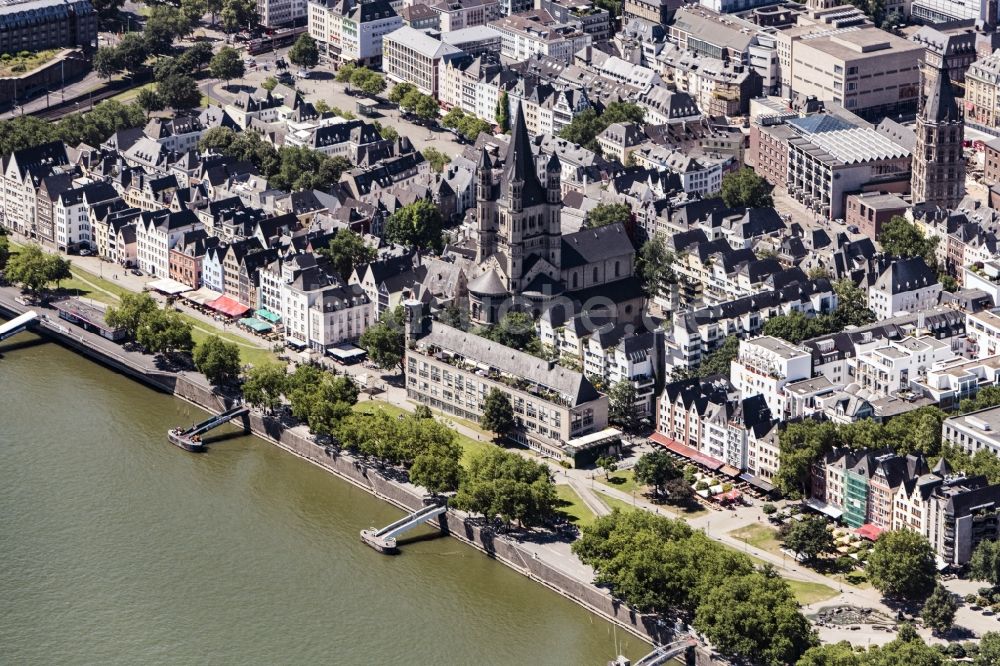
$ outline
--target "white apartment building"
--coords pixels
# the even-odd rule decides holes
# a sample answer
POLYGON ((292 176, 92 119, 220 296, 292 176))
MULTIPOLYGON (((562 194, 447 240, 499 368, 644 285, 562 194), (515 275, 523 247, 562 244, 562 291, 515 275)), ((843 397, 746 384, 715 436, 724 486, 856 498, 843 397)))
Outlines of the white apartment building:
POLYGON ((83 247, 93 250, 96 246, 96 239, 90 220, 89 211, 96 204, 118 198, 118 194, 111 185, 104 183, 95 183, 64 191, 58 196, 53 206, 53 216, 55 229, 56 247, 65 252, 70 248, 83 247))
POLYGON ((356 341, 372 323, 372 310, 370 302, 363 288, 359 284, 349 285, 340 284, 323 289, 321 296, 309 307, 309 347, 318 350, 324 350, 344 343, 356 341))
POLYGON ((593 37, 575 27, 557 22, 549 13, 541 9, 503 17, 488 24, 501 33, 502 39, 501 55, 516 62, 524 61, 537 54, 548 56, 568 65, 577 51, 591 45, 593 37))
POLYGON ((975 358, 983 359, 1000 354, 1000 315, 997 310, 985 310, 975 313, 967 313, 966 318, 966 336, 969 343, 969 348, 975 358))
POLYGON ((899 313, 908 312, 916 312, 929 309, 937 305, 942 291, 942 286, 933 271, 927 266, 922 257, 892 261, 889 266, 869 289, 868 305, 878 319, 886 319, 899 313))
POLYGON ((774 418, 785 419, 787 411, 787 398, 784 388, 788 383, 810 378, 812 370, 812 356, 808 350, 771 336, 764 336, 750 340, 740 340, 738 357, 731 362, 731 382, 743 399, 762 394, 774 418))
POLYGON ((363 2, 352 0, 311 0, 308 4, 308 17, 309 33, 319 44, 321 51, 326 53, 331 59, 343 62, 355 62, 365 65, 378 65, 381 61, 383 50, 383 37, 403 26, 403 22, 388 0, 370 0, 363 2))
POLYGON ((382 68, 387 77, 394 82, 406 82, 414 84, 421 93, 437 97, 439 93, 439 73, 448 59, 460 56, 461 51, 409 26, 404 26, 383 37, 383 55, 382 68))
POLYGON ((185 232, 203 228, 203 225, 192 211, 172 212, 165 210, 150 212, 142 212, 136 222, 136 249, 138 266, 146 273, 160 277, 169 277, 169 253, 185 232))
POLYGON ((260 25, 271 28, 287 26, 297 20, 307 19, 307 0, 257 0, 257 11, 260 25))
POLYGON ((857 356, 856 380, 860 387, 870 392, 873 397, 886 397, 890 395, 911 390, 911 382, 925 380, 929 369, 937 363, 952 361, 958 358, 947 341, 942 341, 930 336, 913 337, 909 336, 897 341, 887 341, 882 345, 857 356))

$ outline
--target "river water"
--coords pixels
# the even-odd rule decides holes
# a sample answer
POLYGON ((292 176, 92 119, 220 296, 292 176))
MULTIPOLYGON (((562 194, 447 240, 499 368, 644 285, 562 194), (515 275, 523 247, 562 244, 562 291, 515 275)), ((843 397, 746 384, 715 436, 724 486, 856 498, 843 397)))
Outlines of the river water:
MULTIPOLYGON (((396 519, 401 513, 337 478, 254 437, 239 436, 217 443, 203 456, 186 453, 166 442, 166 429, 198 420, 202 412, 177 399, 158 393, 55 345, 23 333, 0 344, 0 661, 11 664, 526 664, 602 665, 619 650, 635 660, 648 646, 563 598, 450 538, 432 538, 407 544, 396 558, 381 555, 360 543, 359 530, 396 519)), ((430 528, 410 534, 432 536, 430 528)))

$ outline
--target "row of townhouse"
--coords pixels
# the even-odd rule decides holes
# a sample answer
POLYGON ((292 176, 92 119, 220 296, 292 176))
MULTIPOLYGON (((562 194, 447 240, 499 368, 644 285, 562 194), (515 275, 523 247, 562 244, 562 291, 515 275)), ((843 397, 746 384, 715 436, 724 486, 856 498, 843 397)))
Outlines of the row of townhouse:
POLYGON ((875 538, 881 530, 912 530, 926 537, 934 548, 939 562, 944 565, 962 566, 968 563, 975 548, 982 540, 996 540, 1000 534, 1000 485, 991 485, 982 477, 966 477, 954 473, 946 459, 941 459, 932 470, 920 454, 903 456, 889 452, 834 450, 813 466, 809 504, 852 527, 864 527, 875 538))

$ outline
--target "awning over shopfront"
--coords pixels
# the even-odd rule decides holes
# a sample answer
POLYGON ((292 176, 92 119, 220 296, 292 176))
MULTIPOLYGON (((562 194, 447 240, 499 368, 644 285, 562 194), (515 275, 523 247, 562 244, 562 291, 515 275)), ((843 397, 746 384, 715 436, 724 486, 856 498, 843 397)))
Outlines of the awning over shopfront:
POLYGON ((221 313, 231 317, 237 317, 246 313, 250 308, 241 304, 228 296, 222 296, 212 301, 205 303, 206 306, 221 313))
POLYGON ((191 287, 178 281, 168 278, 162 278, 145 284, 148 289, 171 295, 180 294, 186 292, 191 291, 191 287))
POLYGON ((185 293, 183 297, 188 300, 200 305, 204 305, 209 302, 216 300, 222 296, 222 293, 210 289, 206 287, 201 287, 199 289, 185 293))
POLYGON ((715 495, 713 499, 721 503, 732 502, 740 499, 741 495, 739 491, 734 489, 727 492, 725 492, 715 495))
POLYGON ((876 541, 881 536, 883 529, 873 524, 869 523, 856 529, 855 533, 871 541, 876 541))
POLYGON ((649 440, 666 448, 712 471, 716 471, 725 466, 723 462, 701 453, 695 449, 682 444, 659 433, 655 433, 649 437, 649 440))
POLYGON ((841 518, 843 514, 843 511, 814 498, 810 498, 804 502, 807 506, 836 520, 841 518))
POLYGON ((772 493, 776 488, 770 483, 761 479, 758 477, 748 473, 744 473, 739 476, 740 479, 745 481, 751 485, 766 493, 772 493))
POLYGON ((367 352, 365 350, 353 345, 341 345, 327 349, 327 353, 338 360, 344 361, 357 360, 364 356, 367 352))
POLYGON ((265 333, 271 331, 273 327, 271 324, 256 318, 241 318, 239 323, 259 333, 265 333))
POLYGON ((274 324, 281 322, 281 316, 273 313, 265 309, 259 309, 253 314, 259 318, 270 322, 274 324))

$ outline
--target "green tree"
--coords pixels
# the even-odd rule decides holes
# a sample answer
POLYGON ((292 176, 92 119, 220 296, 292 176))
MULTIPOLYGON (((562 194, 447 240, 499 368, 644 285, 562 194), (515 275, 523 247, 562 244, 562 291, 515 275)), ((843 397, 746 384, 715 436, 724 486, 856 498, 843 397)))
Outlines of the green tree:
POLYGON ((169 77, 157 83, 156 92, 165 105, 177 110, 190 109, 199 106, 201 99, 201 94, 194 79, 188 76, 177 75, 169 77))
POLYGON ((511 402, 505 393, 496 388, 492 388, 484 400, 480 425, 484 429, 494 433, 494 438, 499 438, 515 428, 515 421, 511 402))
POLYGON ((124 3, 124 0, 93 0, 91 3, 103 23, 117 18, 120 9, 124 3))
POLYGON ((386 90, 387 85, 383 76, 378 73, 363 67, 358 67, 353 69, 350 79, 351 86, 372 97, 379 95, 386 90))
POLYGON ((923 257, 926 264, 934 270, 937 265, 936 250, 939 239, 935 237, 926 238, 916 225, 910 222, 904 216, 894 216, 883 226, 878 238, 884 252, 890 256, 904 258, 923 257))
POLYGON ((835 547, 833 535, 827 528, 826 521, 822 518, 815 516, 796 521, 792 521, 783 537, 784 545, 808 561, 813 560, 822 554, 832 552, 835 547))
POLYGON ((255 0, 223 0, 222 9, 222 18, 224 29, 228 32, 235 32, 245 27, 249 30, 252 25, 258 23, 258 17, 255 0))
POLYGON ((144 316, 159 309, 156 301, 147 293, 126 293, 122 295, 120 305, 107 308, 105 315, 105 321, 112 328, 123 330, 129 339, 135 339, 141 322, 144 316))
POLYGON ((215 386, 225 386, 234 381, 239 375, 241 368, 241 364, 239 347, 234 343, 225 341, 215 335, 211 335, 195 347, 193 354, 193 360, 196 368, 215 386))
POLYGON ((615 383, 608 392, 609 408, 609 420, 613 423, 622 427, 623 431, 630 432, 635 430, 638 424, 638 419, 636 413, 636 406, 638 395, 635 386, 627 379, 615 383))
POLYGON ((11 254, 10 249, 9 241, 6 235, 0 234, 0 270, 3 270, 6 266, 11 254))
POLYGON ((842 279, 833 283, 834 290, 837 296, 838 304, 833 314, 838 329, 847 326, 863 326, 875 321, 875 315, 867 304, 867 297, 865 293, 852 279, 842 279))
POLYGON ((641 123, 645 115, 644 108, 629 102, 612 102, 600 114, 593 106, 574 116, 573 120, 559 132, 559 137, 580 145, 596 153, 600 153, 600 147, 596 141, 596 137, 610 125, 619 122, 626 123, 630 122, 641 123))
POLYGON ((586 226, 592 228, 600 227, 612 224, 619 224, 626 225, 632 220, 632 213, 630 208, 627 204, 619 203, 599 203, 587 213, 586 222, 586 226))
POLYGON ((360 235, 348 229, 340 229, 333 237, 326 248, 319 250, 320 254, 327 257, 338 274, 347 282, 356 267, 372 262, 376 257, 375 249, 366 244, 360 235))
POLYGON ((767 320, 762 331, 764 335, 776 337, 786 340, 796 345, 804 340, 819 336, 831 332, 837 328, 832 318, 822 315, 810 317, 800 311, 792 311, 790 314, 771 317, 767 320))
POLYGON ((610 456, 602 455, 595 460, 595 465, 599 468, 603 469, 605 474, 606 479, 610 479, 610 474, 616 471, 618 467, 616 459, 610 456))
POLYGON ((5 273, 6 278, 11 282, 21 284, 24 289, 33 294, 38 294, 53 282, 57 282, 70 277, 70 263, 57 255, 49 255, 43 252, 39 245, 29 244, 8 258, 5 273))
POLYGON ((440 311, 438 318, 443 323, 463 331, 467 331, 470 323, 468 310, 453 302, 440 311))
POLYGON ((110 80, 114 74, 118 73, 122 68, 118 50, 113 47, 99 47, 94 54, 92 64, 94 71, 101 77, 110 80))
POLYGON ((987 632, 981 636, 978 653, 973 660, 973 666, 995 666, 1000 663, 1000 632, 987 632))
POLYGON ((726 338, 721 346, 709 354, 701 363, 698 374, 703 377, 719 374, 729 375, 731 361, 737 357, 739 350, 739 340, 736 336, 732 335, 726 338))
POLYGON ((450 161, 450 158, 442 152, 432 147, 421 150, 421 153, 431 166, 432 170, 438 173, 443 172, 445 168, 450 161))
POLYGON ((863 654, 855 651, 852 645, 845 640, 839 643, 816 646, 806 651, 795 666, 865 666, 865 658, 863 654))
POLYGON ((425 488, 430 492, 435 494, 457 490, 460 484, 462 475, 462 468, 458 457, 454 456, 452 448, 435 445, 417 455, 409 472, 411 482, 425 488))
POLYGON ((271 415, 281 404, 281 396, 286 391, 287 377, 285 367, 276 363, 266 363, 250 369, 245 376, 242 388, 245 401, 271 415))
POLYGON ((943 666, 944 659, 941 653, 929 646, 920 639, 910 625, 904 623, 899 630, 897 639, 881 647, 872 647, 866 656, 865 666, 898 666, 902 664, 909 666, 943 666))
POLYGON ((663 494, 668 481, 682 477, 683 473, 677 467, 667 453, 661 449, 642 455, 636 463, 633 470, 635 480, 641 484, 653 486, 655 494, 659 496, 663 494))
POLYGON ((212 58, 210 64, 210 71, 213 77, 226 81, 226 87, 229 88, 229 82, 233 79, 237 79, 243 76, 245 72, 245 67, 239 52, 230 47, 222 47, 212 58))
POLYGON ((206 41, 199 41, 184 51, 178 58, 181 64, 186 68, 184 72, 189 73, 202 70, 210 64, 213 57, 213 51, 211 43, 206 41))
POLYGON ((164 110, 164 104, 158 93, 153 88, 142 88, 139 92, 136 98, 136 103, 148 113, 164 110))
POLYGON ((910 530, 895 530, 883 533, 874 546, 869 556, 866 572, 871 584, 887 597, 912 601, 926 598, 934 588, 936 577, 936 569, 933 549, 927 539, 918 533, 910 530))
POLYGON ((315 40, 308 33, 303 33, 296 41, 288 53, 289 60, 294 64, 298 66, 310 69, 316 66, 319 61, 319 51, 315 40))
POLYGON ((397 210, 390 216, 385 225, 384 236, 386 240, 410 247, 431 248, 439 252, 443 245, 442 234, 443 220, 440 211, 432 201, 422 199, 408 204, 397 210))
POLYGON ((384 311, 380 317, 379 322, 369 327, 362 335, 359 341, 361 346, 367 351, 369 359, 379 367, 388 370, 398 367, 401 372, 403 367, 405 336, 405 315, 402 307, 398 306, 394 309, 384 311))
POLYGON ((435 98, 428 95, 422 95, 417 102, 413 111, 421 120, 428 123, 434 120, 438 117, 440 109, 438 102, 435 98))
POLYGON ((921 616, 924 620, 925 625, 931 628, 935 634, 945 633, 952 628, 958 605, 953 594, 946 590, 939 582, 923 605, 921 616))
POLYGON ((118 44, 115 49, 119 67, 133 74, 143 67, 144 63, 151 53, 149 49, 146 41, 140 33, 128 33, 122 36, 118 44))
POLYGON ((177 8, 167 5, 155 5, 150 8, 143 30, 143 37, 148 53, 163 54, 171 52, 175 39, 188 35, 191 31, 191 21, 177 8))
POLYGON ((194 346, 192 335, 192 326, 178 312, 158 309, 144 313, 140 319, 138 328, 136 332, 136 341, 150 353, 167 355, 177 352, 190 352, 194 346))
POLYGON ((541 343, 538 337, 534 321, 528 313, 512 311, 504 315, 497 324, 487 329, 477 331, 485 337, 505 346, 524 351, 537 355, 541 350, 541 343))
POLYGON ((727 207, 736 209, 749 208, 766 208, 774 206, 771 194, 771 186, 752 169, 745 167, 737 171, 726 174, 722 179, 721 196, 727 207))
POLYGON ((693 625, 706 636, 719 651, 730 656, 738 656, 755 664, 778 666, 796 662, 808 649, 818 645, 818 639, 808 620, 798 611, 798 604, 787 583, 776 575, 755 572, 745 576, 727 578, 719 585, 708 591, 697 609, 693 625))
POLYGON ((180 0, 180 7, 181 13, 193 24, 200 22, 205 13, 208 11, 206 0, 180 0))
POLYGON ((990 540, 982 540, 974 550, 969 565, 969 577, 975 580, 986 581, 995 587, 1000 585, 1000 541, 990 540))
POLYGON ((515 521, 521 526, 530 527, 544 524, 553 518, 555 506, 556 494, 546 466, 498 448, 490 448, 473 455, 452 504, 458 508, 483 515, 490 519, 498 517, 508 524, 515 521))
POLYGON ((677 283, 677 275, 673 268, 673 264, 676 260, 675 256, 666 247, 665 237, 661 234, 657 234, 642 245, 636 257, 636 271, 642 282, 645 291, 649 297, 665 296, 669 293, 671 286, 677 283))
POLYGON ((411 83, 396 83, 393 87, 388 96, 389 101, 394 104, 400 105, 404 98, 409 94, 417 92, 417 89, 415 85, 411 83))
POLYGON ((510 106, 508 92, 505 90, 501 92, 497 105, 495 116, 496 123, 500 128, 501 132, 506 133, 510 131, 510 106))
POLYGON ((837 428, 832 422, 804 421, 788 423, 786 427, 779 435, 779 468, 775 483, 787 496, 803 496, 807 492, 812 464, 836 445, 838 435, 837 428))

